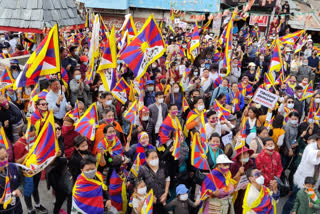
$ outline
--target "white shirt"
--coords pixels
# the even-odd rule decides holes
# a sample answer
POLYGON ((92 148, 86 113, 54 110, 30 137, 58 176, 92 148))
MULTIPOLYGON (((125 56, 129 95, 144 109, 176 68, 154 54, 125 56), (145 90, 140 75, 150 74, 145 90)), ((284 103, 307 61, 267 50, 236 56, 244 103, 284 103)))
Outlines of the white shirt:
POLYGON ((53 109, 54 116, 59 119, 63 119, 64 115, 65 117, 67 105, 67 101, 65 97, 64 93, 62 93, 63 95, 63 99, 60 103, 60 106, 57 106, 56 103, 60 94, 61 94, 61 92, 60 90, 57 94, 55 93, 51 90, 46 96, 46 100, 48 103, 48 108, 49 110, 53 109))
MULTIPOLYGON (((247 195, 247 203, 249 207, 250 207, 255 200, 256 200, 260 193, 261 192, 257 189, 252 185, 251 185, 247 195)), ((256 212, 252 210, 251 211, 246 213, 247 214, 255 214, 256 212)))
MULTIPOLYGON (((316 156, 319 150, 317 146, 317 143, 312 143, 308 145, 307 145, 303 153, 301 161, 294 175, 294 184, 296 184, 299 188, 303 188, 305 178, 308 177, 313 177, 314 175, 315 166, 319 164, 320 164, 320 158, 316 156)), ((315 188, 318 188, 320 183, 320 175, 318 179, 316 182, 315 188)))
POLYGON ((212 73, 213 72, 209 72, 209 78, 212 80, 213 84, 218 77, 219 77, 218 72, 212 73))
POLYGON ((206 79, 203 77, 201 79, 201 84, 203 91, 206 91, 212 84, 213 83, 211 79, 210 78, 206 79))
POLYGON ((162 108, 161 104, 159 105, 156 104, 156 105, 158 109, 158 116, 157 121, 155 127, 155 133, 158 134, 159 132, 160 127, 163 121, 162 112, 162 108))

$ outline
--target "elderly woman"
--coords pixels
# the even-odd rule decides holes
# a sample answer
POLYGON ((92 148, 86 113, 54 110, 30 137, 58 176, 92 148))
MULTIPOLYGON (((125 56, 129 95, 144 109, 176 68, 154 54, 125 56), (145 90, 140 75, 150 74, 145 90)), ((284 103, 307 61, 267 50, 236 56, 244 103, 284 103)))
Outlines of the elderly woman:
POLYGON ((204 200, 203 207, 203 213, 206 214, 212 213, 229 214, 234 214, 234 207, 232 201, 232 195, 234 191, 234 185, 236 182, 232 178, 231 172, 230 172, 229 168, 233 161, 229 160, 227 156, 222 154, 217 157, 216 166, 206 177, 202 184, 201 191, 201 200, 204 200))
MULTIPOLYGON (((233 179, 239 181, 241 176, 245 175, 247 170, 254 167, 254 165, 253 160, 249 157, 253 154, 253 150, 246 148, 248 147, 244 147, 242 148, 237 150, 236 152, 237 152, 234 158, 233 159, 234 163, 231 164, 230 169, 233 179)), ((242 204, 244 197, 245 193, 245 189, 241 189, 239 190, 238 190, 234 204, 234 206, 238 209, 235 209, 235 213, 238 214, 242 214, 242 204)))
POLYGON ((88 95, 90 88, 81 77, 81 75, 80 70, 76 70, 75 69, 73 78, 70 82, 70 90, 71 92, 70 97, 70 101, 73 106, 74 104, 77 100, 78 99, 84 102, 87 107, 88 105, 88 95))

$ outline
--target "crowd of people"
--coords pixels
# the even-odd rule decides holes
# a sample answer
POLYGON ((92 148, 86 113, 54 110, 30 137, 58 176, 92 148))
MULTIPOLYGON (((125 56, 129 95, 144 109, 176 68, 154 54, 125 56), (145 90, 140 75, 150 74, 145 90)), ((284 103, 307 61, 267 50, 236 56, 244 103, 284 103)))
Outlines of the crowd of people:
MULTIPOLYGON (((319 88, 320 73, 318 52, 311 37, 306 34, 300 36, 303 46, 298 50, 297 44, 283 44, 280 51, 282 60, 282 81, 275 83, 269 88, 265 87, 265 75, 269 70, 278 37, 291 33, 286 20, 281 20, 278 26, 270 29, 271 34, 263 36, 257 25, 249 26, 243 21, 235 22, 233 32, 231 67, 230 72, 224 65, 224 44, 220 44, 219 36, 210 32, 210 28, 201 31, 199 53, 195 58, 188 57, 188 43, 191 39, 193 28, 161 28, 162 36, 167 45, 166 53, 151 64, 143 77, 144 83, 140 89, 143 97, 143 106, 139 110, 133 125, 125 116, 135 100, 128 100, 124 105, 104 86, 99 73, 95 75, 94 82, 86 85, 89 57, 89 29, 65 33, 60 38, 60 54, 61 66, 67 73, 67 82, 58 75, 49 75, 40 79, 38 86, 27 86, 14 90, 13 86, 4 87, 0 96, 0 123, 9 142, 9 148, 0 147, 0 197, 0 204, 4 204, 7 179, 9 176, 12 199, 7 206, 0 206, 0 213, 15 214, 22 213, 22 197, 29 213, 127 213, 142 214, 153 203, 153 214, 164 214, 170 211, 176 214, 199 213, 245 214, 254 213, 276 213, 276 204, 280 197, 289 196, 281 213, 315 213, 320 207, 319 197, 320 171, 320 94, 319 88), (55 121, 55 136, 59 145, 59 151, 55 160, 42 172, 30 177, 24 176, 17 164, 22 165, 52 110, 55 121), (92 103, 96 103, 98 118, 94 141, 74 130, 74 126, 92 103), (273 109, 269 109, 251 99, 258 88, 263 88, 280 97, 273 109), (46 178, 48 189, 52 188, 54 199, 54 211, 48 211, 41 203, 39 192, 39 183, 42 177, 46 178), (304 92, 310 81, 314 83, 312 96, 304 99, 304 92), (76 107, 81 117, 76 118, 69 114, 76 107), (147 200, 151 189, 153 193, 152 202, 147 200), (67 203, 67 212, 62 209, 63 202, 67 203), (28 128, 27 120, 32 124, 28 128)), ((27 36, 20 39, 11 34, 1 34, 0 39, 0 48, 3 58, 8 58, 11 53, 22 55, 24 45, 27 51, 32 52, 37 45, 27 36)), ((116 73, 130 83, 134 78, 133 72, 127 68, 123 61, 119 61, 116 73)), ((18 61, 13 59, 8 71, 15 80, 21 71, 18 61)), ((274 72, 274 80, 278 79, 281 72, 274 72)), ((135 99, 140 100, 137 93, 135 99)))

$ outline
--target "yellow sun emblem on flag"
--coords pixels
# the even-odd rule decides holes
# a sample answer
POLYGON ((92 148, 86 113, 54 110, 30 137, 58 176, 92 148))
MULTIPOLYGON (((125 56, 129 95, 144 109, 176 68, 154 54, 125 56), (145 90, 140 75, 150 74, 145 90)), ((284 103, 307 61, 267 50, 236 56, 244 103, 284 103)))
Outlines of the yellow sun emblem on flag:
POLYGON ((234 103, 238 103, 238 99, 236 98, 232 101, 234 101, 234 103))
POLYGON ((145 52, 149 47, 149 46, 148 42, 143 42, 141 45, 141 49, 144 54, 145 52))
POLYGON ((90 119, 89 123, 92 125, 96 124, 95 123, 95 119, 91 118, 93 119, 90 119))

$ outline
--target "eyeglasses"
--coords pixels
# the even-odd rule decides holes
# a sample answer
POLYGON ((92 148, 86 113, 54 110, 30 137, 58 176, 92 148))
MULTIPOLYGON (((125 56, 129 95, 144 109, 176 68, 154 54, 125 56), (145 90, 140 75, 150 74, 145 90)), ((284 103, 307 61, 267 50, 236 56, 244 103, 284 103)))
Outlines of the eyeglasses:
POLYGON ((58 130, 61 130, 61 127, 57 127, 54 129, 58 130))
POLYGON ((48 103, 43 103, 41 104, 38 105, 44 106, 48 106, 48 103))

